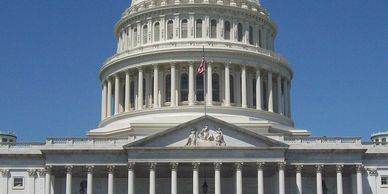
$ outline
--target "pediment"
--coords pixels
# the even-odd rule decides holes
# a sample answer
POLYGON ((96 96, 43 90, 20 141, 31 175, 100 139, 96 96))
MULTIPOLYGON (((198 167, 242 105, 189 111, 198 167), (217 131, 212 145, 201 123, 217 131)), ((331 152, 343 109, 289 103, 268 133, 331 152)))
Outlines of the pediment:
POLYGON ((128 148, 135 147, 152 148, 175 147, 249 147, 255 148, 288 147, 288 145, 245 129, 241 128, 229 123, 220 120, 210 116, 204 116, 155 134, 123 146, 128 148))

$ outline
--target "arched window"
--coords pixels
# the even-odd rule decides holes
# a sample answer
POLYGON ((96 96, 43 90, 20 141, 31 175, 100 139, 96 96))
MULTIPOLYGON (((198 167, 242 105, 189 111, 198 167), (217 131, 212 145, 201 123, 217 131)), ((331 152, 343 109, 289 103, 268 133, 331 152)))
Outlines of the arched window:
POLYGON ((259 30, 259 35, 258 33, 259 42, 259 46, 262 47, 262 32, 260 28, 259 30))
POLYGON ((252 44, 253 44, 253 30, 252 26, 249 26, 249 43, 252 44))
POLYGON ((217 73, 213 73, 212 76, 212 100, 215 101, 219 102, 220 100, 220 90, 219 75, 217 73))
POLYGON ((143 44, 147 44, 148 37, 147 39, 148 33, 148 27, 149 26, 145 25, 143 27, 143 32, 142 33, 143 37, 142 40, 143 44))
POLYGON ((188 22, 185 18, 183 21, 182 19, 181 30, 181 38, 187 38, 188 36, 188 22))
POLYGON ((253 106, 256 106, 256 79, 252 79, 252 84, 253 98, 253 106))
POLYGON ((130 86, 130 102, 132 107, 136 106, 135 105, 135 85, 134 81, 131 81, 130 86))
POLYGON ((199 101, 204 101, 204 84, 203 75, 201 74, 197 74, 196 77, 196 100, 199 101))
POLYGON ((134 28, 133 31, 133 47, 136 47, 137 45, 137 37, 138 35, 137 28, 134 28))
POLYGON ((230 102, 233 103, 235 102, 234 93, 234 78, 231 74, 230 77, 230 102))
POLYGON ((156 24, 155 22, 154 29, 154 42, 156 42, 160 40, 160 24, 158 21, 156 24))
POLYGON ((213 19, 212 21, 211 19, 210 34, 210 38, 217 38, 217 21, 213 19))
POLYGON ((171 19, 169 22, 168 20, 167 27, 167 38, 168 40, 173 39, 173 22, 171 19))
POLYGON ((243 38, 243 28, 241 23, 238 23, 238 37, 237 38, 239 42, 242 42, 243 38))
POLYGON ((166 74, 165 81, 165 101, 167 102, 171 102, 171 76, 169 73, 167 76, 166 74))
POLYGON ((181 75, 181 101, 188 101, 188 74, 184 73, 182 74, 181 75))
POLYGON ((225 21, 224 26, 224 37, 226 40, 230 40, 231 31, 230 27, 230 23, 229 21, 225 21))
POLYGON ((196 38, 202 38, 202 21, 201 19, 197 19, 196 22, 196 38))

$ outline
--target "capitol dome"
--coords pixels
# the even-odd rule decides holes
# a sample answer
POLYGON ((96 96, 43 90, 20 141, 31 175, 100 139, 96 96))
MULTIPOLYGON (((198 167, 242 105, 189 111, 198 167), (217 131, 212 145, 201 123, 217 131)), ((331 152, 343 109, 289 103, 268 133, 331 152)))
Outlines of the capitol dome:
POLYGON ((283 57, 275 52, 274 43, 278 28, 258 1, 242 0, 139 0, 132 2, 131 6, 123 13, 114 30, 118 44, 116 53, 105 61, 100 71, 102 98, 101 121, 98 128, 89 131, 88 135, 92 137, 116 137, 124 135, 149 135, 178 125, 202 116, 205 114, 267 136, 306 136, 310 134, 307 130, 295 129, 291 114, 291 100, 290 95, 293 72, 291 67, 283 57), (206 62, 204 75, 197 72, 203 58, 206 62))

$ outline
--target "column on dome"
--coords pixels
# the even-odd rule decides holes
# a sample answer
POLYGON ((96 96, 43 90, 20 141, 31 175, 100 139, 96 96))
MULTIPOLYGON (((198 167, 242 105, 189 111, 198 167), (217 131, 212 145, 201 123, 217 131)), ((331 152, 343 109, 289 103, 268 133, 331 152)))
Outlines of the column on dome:
POLYGON ((125 73, 125 104, 124 102, 125 106, 125 112, 129 112, 131 107, 130 98, 130 73, 128 69, 125 73))
POLYGON ((215 178, 214 177, 215 184, 214 182, 215 187, 214 194, 221 194, 221 167, 222 163, 218 162, 214 163, 215 174, 214 176, 215 178))
POLYGON ((285 162, 280 162, 279 164, 278 162, 278 167, 279 173, 278 171, 279 179, 279 194, 285 194, 285 175, 284 171, 286 164, 285 162))
MULTIPOLYGON (((36 170, 34 169, 29 169, 27 170, 28 174, 28 184, 27 182, 28 188, 28 194, 34 194, 35 192, 35 186, 36 170)), ((6 193, 8 192, 3 192, 0 186, 0 193, 6 193)), ((1 181, 0 184, 1 186, 1 181)))
POLYGON ((241 72, 239 72, 236 68, 234 83, 235 81, 235 93, 234 91, 235 95, 235 101, 237 105, 237 106, 241 106, 241 72))
POLYGON ((125 76, 124 79, 119 77, 120 81, 119 88, 119 113, 120 113, 124 112, 125 108, 125 90, 124 92, 125 88, 125 76))
POLYGON ((171 163, 171 194, 177 194, 177 177, 178 179, 177 175, 178 165, 180 164, 176 163, 171 163))
POLYGON ((296 179, 297 193, 295 194, 301 194, 303 193, 302 188, 303 188, 302 185, 302 175, 303 165, 297 165, 296 168, 296 179))
POLYGON ((104 120, 106 118, 107 114, 107 83, 104 79, 102 82, 102 92, 101 97, 102 95, 101 110, 101 120, 104 120))
POLYGON ((241 162, 235 164, 236 169, 235 173, 236 179, 236 194, 242 194, 242 188, 243 190, 242 181, 242 171, 243 163, 241 162))
POLYGON ((137 28, 137 37, 135 37, 136 39, 137 44, 135 45, 140 46, 141 46, 142 41, 141 40, 142 35, 141 37, 142 32, 141 25, 140 21, 138 21, 136 22, 137 28))
POLYGON ((72 174, 73 166, 65 166, 66 172, 66 194, 72 194, 72 174))
POLYGON ((50 194, 51 192, 51 173, 52 167, 50 166, 46 166, 45 171, 45 194, 50 194))
POLYGON ((147 19, 148 23, 147 25, 148 27, 147 42, 147 43, 151 44, 149 43, 152 43, 153 39, 152 40, 153 33, 151 32, 153 32, 152 17, 148 17, 147 19))
POLYGON ((153 107, 155 108, 159 108, 159 80, 158 82, 159 78, 159 69, 157 64, 156 64, 152 67, 154 67, 154 73, 153 71, 154 75, 153 84, 154 85, 153 90, 153 107))
POLYGON ((224 106, 231 106, 230 101, 230 63, 226 62, 228 63, 225 63, 225 74, 224 79, 225 77, 225 99, 224 106))
POLYGON ((87 193, 85 194, 93 194, 93 176, 94 166, 87 166, 87 193))
POLYGON ((123 53, 126 49, 127 36, 126 29, 124 26, 122 29, 122 39, 121 42, 122 40, 121 46, 122 44, 121 48, 122 46, 122 51, 123 53))
POLYGON ((266 38, 267 36, 267 32, 265 26, 264 28, 264 24, 261 29, 262 35, 262 47, 263 49, 267 49, 267 45, 266 47, 267 44, 267 40, 266 38))
POLYGON ((121 45, 122 43, 121 38, 122 40, 121 36, 121 32, 118 32, 120 33, 116 36, 118 36, 117 39, 117 51, 115 52, 120 53, 121 51, 121 45))
POLYGON ((283 80, 284 96, 284 115, 288 117, 289 116, 288 113, 288 82, 287 78, 284 78, 283 80))
POLYGON ((336 165, 336 172, 337 188, 337 194, 343 194, 343 176, 342 178, 343 165, 336 165))
MULTIPOLYGON (((224 39, 224 18, 220 17, 218 21, 218 23, 217 28, 218 26, 217 33, 217 39, 222 40, 224 39)), ((217 2, 218 4, 218 1, 217 2)))
POLYGON ((205 19, 203 27, 204 25, 203 34, 202 38, 203 37, 207 39, 210 37, 210 32, 209 32, 210 30, 209 25, 210 27, 209 16, 208 17, 206 14, 205 19))
POLYGON ((281 100, 282 96, 281 83, 281 74, 279 73, 277 77, 277 90, 276 94, 277 92, 276 98, 277 96, 276 100, 277 98, 277 113, 280 114, 281 114, 282 110, 281 112, 282 109, 281 106, 282 108, 281 103, 282 105, 281 100))
POLYGON ((134 83, 134 94, 135 92, 134 97, 134 108, 135 110, 139 110, 138 101, 138 74, 137 76, 135 75, 133 79, 134 83))
POLYGON ((159 81, 160 85, 158 95, 159 103, 159 107, 162 107, 164 104, 166 95, 165 97, 165 68, 162 66, 160 66, 159 69, 159 81))
POLYGON ((149 108, 150 106, 151 108, 153 100, 152 97, 152 91, 150 91, 154 89, 151 89, 151 83, 150 85, 152 78, 150 73, 146 73, 145 76, 146 83, 142 83, 145 84, 145 107, 149 108))
POLYGON ((232 34, 231 39, 233 42, 237 42, 237 23, 236 19, 233 19, 232 21, 232 25, 231 36, 232 34))
POLYGON ((113 116, 112 115, 112 82, 110 78, 108 76, 107 80, 108 84, 107 82, 107 117, 113 116))
POLYGON ((322 165, 316 165, 316 189, 317 189, 316 193, 319 194, 323 194, 322 179, 322 171, 324 166, 322 165))
POLYGON ((165 26, 166 25, 165 20, 165 15, 160 15, 160 33, 161 41, 164 41, 166 39, 166 35, 165 26))
POLYGON ((264 194, 264 179, 263 172, 264 164, 266 163, 260 162, 258 163, 257 164, 257 179, 258 183, 257 181, 258 194, 264 194))
POLYGON ((360 165, 356 165, 356 172, 357 190, 356 188, 357 194, 363 194, 363 186, 362 175, 363 165, 359 164, 360 165))
POLYGON ((258 34, 259 36, 258 32, 258 28, 259 30, 258 25, 256 22, 252 27, 253 27, 253 42, 254 46, 258 47, 258 34))
POLYGON ((247 108, 247 80, 246 69, 246 65, 242 65, 241 68, 241 97, 242 95, 241 103, 241 107, 243 108, 247 108))
POLYGON ((119 103, 120 99, 119 101, 120 89, 120 79, 118 74, 116 74, 115 77, 115 90, 114 99, 115 97, 114 106, 114 113, 115 115, 119 113, 119 103))
POLYGON ((114 172, 115 166, 110 166, 106 167, 108 168, 108 194, 114 194, 114 172))
POLYGON ((188 102, 189 106, 193 106, 194 104, 195 91, 194 88, 194 62, 190 62, 189 65, 189 85, 188 102))
POLYGON ((128 165, 128 194, 135 194, 135 175, 134 171, 135 163, 131 162, 129 162, 128 165))
POLYGON ((262 100, 261 96, 262 98, 261 85, 261 72, 259 67, 257 67, 256 70, 256 92, 255 90, 256 94, 256 109, 258 110, 262 110, 262 100))
POLYGON ((268 92, 268 111, 270 112, 274 112, 273 99, 273 87, 272 72, 270 71, 268 71, 268 88, 267 86, 268 92))
POLYGON ((199 174, 198 172, 200 163, 196 162, 191 164, 194 166, 193 167, 193 194, 199 194, 199 174))
POLYGON ((213 102, 213 95, 212 78, 212 64, 213 63, 209 62, 207 64, 207 71, 205 72, 207 75, 207 86, 206 99, 206 103, 208 106, 212 106, 213 102))
POLYGON ((170 78, 171 76, 171 85, 170 89, 171 89, 170 105, 171 107, 175 107, 176 105, 176 65, 177 64, 173 63, 171 65, 170 74, 171 72, 170 78))
POLYGON ((249 44, 249 22, 245 21, 243 27, 243 34, 244 32, 243 37, 243 41, 245 44, 249 44))
POLYGON ((291 81, 289 81, 287 87, 287 95, 288 93, 287 97, 288 96, 287 100, 288 104, 287 108, 288 106, 288 117, 290 118, 292 117, 291 110, 291 92, 290 94, 291 90, 291 81))
POLYGON ((138 100, 138 104, 137 108, 138 110, 142 110, 143 108, 143 83, 144 85, 143 80, 143 70, 140 66, 138 69, 138 82, 137 86, 138 90, 137 98, 138 100))
MULTIPOLYGON (((179 13, 174 13, 173 28, 173 39, 179 39, 180 35, 180 20, 179 13)), ((174 0, 176 1, 178 0, 174 0)))

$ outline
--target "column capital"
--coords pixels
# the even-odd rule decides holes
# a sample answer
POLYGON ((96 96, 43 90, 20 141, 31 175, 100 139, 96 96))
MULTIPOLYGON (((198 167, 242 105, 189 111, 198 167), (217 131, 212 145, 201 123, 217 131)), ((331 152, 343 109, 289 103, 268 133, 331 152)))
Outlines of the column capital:
POLYGON ((285 169, 286 163, 287 162, 279 162, 277 163, 279 170, 281 170, 279 169, 284 170, 285 169))
POLYGON ((37 172, 37 170, 35 169, 28 169, 27 171, 29 176, 31 177, 35 177, 35 176, 37 172))
POLYGON ((199 162, 193 162, 192 165, 193 165, 193 169, 198 169, 200 164, 199 162))
POLYGON ((324 167, 324 165, 320 164, 315 166, 316 168, 316 172, 318 173, 322 172, 322 171, 324 167))
POLYGON ((139 66, 141 67, 137 67, 137 69, 139 72, 143 72, 143 67, 139 66))
POLYGON ((173 163, 170 163, 172 171, 173 170, 177 170, 179 165, 180 164, 176 162, 171 162, 173 163))
POLYGON ((342 173, 344 165, 340 164, 339 164, 337 165, 336 166, 336 172, 338 173, 342 173))
POLYGON ((44 169, 40 169, 36 172, 38 172, 39 176, 44 176, 46 173, 44 169))
POLYGON ((170 63, 171 67, 175 67, 176 66, 176 62, 172 62, 170 63))
POLYGON ((154 64, 152 65, 154 69, 157 69, 159 66, 159 64, 154 64))
POLYGON ((359 164, 355 166, 356 172, 361 172, 364 168, 365 167, 361 164, 359 164))
POLYGON ((242 162, 236 162, 235 164, 236 170, 242 170, 244 163, 242 162))
POLYGON ((231 62, 225 62, 224 65, 226 67, 230 67, 231 66, 231 62))
POLYGON ((66 172, 71 174, 73 169, 73 166, 71 165, 67 165, 69 166, 65 166, 66 172))
POLYGON ((135 162, 128 162, 127 167, 128 165, 128 170, 133 170, 135 166, 135 162))
POLYGON ((93 173, 94 169, 94 166, 88 166, 86 167, 87 169, 88 174, 89 173, 93 173))
POLYGON ((157 163, 153 162, 149 164, 150 166, 150 170, 155 170, 157 163))
POLYGON ((263 170, 262 169, 264 168, 265 164, 264 162, 258 162, 256 163, 257 169, 263 170))
POLYGON ((303 165, 296 165, 296 171, 297 173, 301 173, 303 169, 303 165))
POLYGON ((2 176, 7 177, 9 176, 9 169, 0 169, 0 172, 2 176))
POLYGON ((194 66, 195 62, 196 61, 189 61, 189 66, 194 66))
POLYGON ((51 173, 52 169, 52 166, 46 166, 44 170, 46 173, 51 173))
POLYGON ((214 165, 215 170, 220 170, 222 165, 222 163, 220 162, 215 162, 214 165))
POLYGON ((367 171, 369 176, 378 176, 378 174, 377 169, 373 168, 368 168, 367 171))
POLYGON ((114 173, 115 167, 114 165, 109 165, 108 167, 107 165, 108 173, 114 173))

